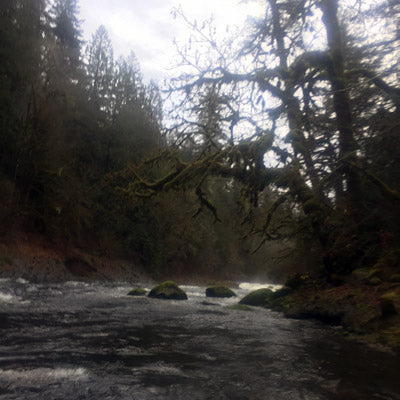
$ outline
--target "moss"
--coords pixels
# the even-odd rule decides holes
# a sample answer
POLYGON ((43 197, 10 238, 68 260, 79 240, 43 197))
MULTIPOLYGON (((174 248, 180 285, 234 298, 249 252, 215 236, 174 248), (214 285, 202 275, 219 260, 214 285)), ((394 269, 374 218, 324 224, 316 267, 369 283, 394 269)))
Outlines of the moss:
POLYGON ((379 332, 380 336, 379 339, 390 346, 399 350, 400 350, 400 328, 399 326, 395 326, 390 328, 380 331, 382 332, 379 332))
POLYGON ((236 294, 230 289, 224 286, 211 286, 206 289, 206 296, 209 297, 228 298, 232 297, 236 297, 236 294))
POLYGON ((310 280, 309 276, 305 274, 300 274, 298 273, 288 278, 285 284, 285 286, 291 289, 297 289, 306 284, 310 280))
POLYGON ((367 279, 369 279, 376 278, 376 277, 380 278, 382 274, 382 272, 380 268, 372 268, 369 272, 367 279))
POLYGON ((271 305, 274 310, 281 311, 285 312, 291 309, 298 309, 302 305, 301 304, 295 301, 293 297, 289 295, 290 296, 286 295, 288 296, 281 297, 272 302, 269 303, 270 307, 271 305))
POLYGON ((368 279, 366 282, 367 284, 372 286, 376 286, 382 283, 382 281, 379 277, 375 276, 372 276, 374 277, 368 279))
POLYGON ((228 307, 228 309, 234 310, 245 311, 251 311, 251 308, 250 308, 246 305, 238 303, 239 304, 235 304, 228 307))
POLYGON ((271 298, 274 292, 272 290, 265 288, 261 288, 250 293, 240 300, 239 304, 245 305, 258 306, 266 306, 271 298))
POLYGON ((161 299, 174 300, 187 300, 187 296, 185 292, 180 288, 178 286, 175 282, 171 281, 166 281, 161 284, 153 288, 148 295, 148 297, 161 299))
POLYGON ((141 288, 134 288, 126 295, 131 296, 145 296, 147 292, 145 289, 141 288))
POLYGON ((371 269, 367 268, 359 268, 354 270, 353 270, 351 274, 352 277, 357 280, 365 280, 371 277, 371 269))
POLYGON ((400 283, 400 274, 394 274, 389 277, 389 282, 398 283, 400 283))

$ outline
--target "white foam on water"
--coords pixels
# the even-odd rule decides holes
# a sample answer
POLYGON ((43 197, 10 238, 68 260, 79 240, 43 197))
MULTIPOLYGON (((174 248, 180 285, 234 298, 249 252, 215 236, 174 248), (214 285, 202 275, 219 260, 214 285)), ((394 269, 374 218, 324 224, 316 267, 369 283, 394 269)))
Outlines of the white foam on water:
POLYGON ((88 376, 88 371, 84 368, 57 368, 53 369, 47 368, 36 368, 38 369, 26 370, 0 370, 0 379, 6 379, 10 381, 27 382, 44 382, 64 380, 85 380, 88 376))
POLYGON ((240 289, 245 290, 250 292, 251 291, 257 290, 263 288, 267 288, 274 291, 280 289, 282 286, 283 285, 279 285, 270 283, 257 283, 245 282, 241 282, 239 286, 240 289))
POLYGON ((181 288, 186 292, 189 297, 201 297, 205 296, 205 286, 204 288, 199 286, 191 285, 180 285, 181 288))
POLYGON ((170 364, 166 364, 162 362, 158 362, 160 363, 149 364, 142 367, 134 368, 132 368, 132 372, 135 373, 151 373, 161 375, 183 376, 187 375, 179 368, 175 366, 170 364))
POLYGON ((88 287, 89 285, 88 283, 79 281, 66 281, 64 285, 68 287, 88 287))
POLYGON ((16 296, 13 295, 8 293, 4 293, 0 292, 0 302, 11 303, 17 301, 17 300, 16 296))

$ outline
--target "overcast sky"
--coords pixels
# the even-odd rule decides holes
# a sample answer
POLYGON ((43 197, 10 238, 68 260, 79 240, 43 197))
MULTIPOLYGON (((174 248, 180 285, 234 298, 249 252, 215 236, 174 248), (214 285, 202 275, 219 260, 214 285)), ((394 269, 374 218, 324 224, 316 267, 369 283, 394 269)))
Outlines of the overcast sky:
POLYGON ((159 80, 166 76, 167 70, 173 63, 173 56, 175 49, 173 45, 174 37, 180 42, 186 42, 189 33, 182 20, 173 18, 170 11, 175 7, 181 5, 185 15, 191 19, 196 19, 201 22, 213 15, 215 19, 215 24, 221 32, 225 32, 226 25, 241 26, 248 16, 255 16, 262 15, 264 9, 262 0, 136 0, 79 0, 80 9, 84 39, 89 40, 99 25, 104 24, 110 35, 116 56, 129 54, 131 50, 135 53, 140 63, 145 80, 154 79, 159 80))

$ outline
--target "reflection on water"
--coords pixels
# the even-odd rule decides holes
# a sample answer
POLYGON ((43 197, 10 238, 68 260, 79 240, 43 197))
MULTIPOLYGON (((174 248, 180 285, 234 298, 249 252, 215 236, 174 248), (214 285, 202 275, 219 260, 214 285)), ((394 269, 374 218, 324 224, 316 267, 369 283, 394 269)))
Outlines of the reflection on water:
MULTIPOLYGON (((25 281, 0 280, 0 399, 103 399, 191 399, 333 400, 400 399, 400 385, 398 377, 400 362, 398 358, 345 340, 333 329, 310 321, 297 321, 285 319, 278 313, 254 307, 249 313, 227 308, 239 299, 213 299, 205 303, 205 287, 183 286, 189 297, 188 301, 162 301, 145 297, 135 298, 125 295, 131 287, 126 284, 93 284, 77 282, 35 285, 25 281)), ((260 286, 244 282, 235 291, 239 298, 260 286)))

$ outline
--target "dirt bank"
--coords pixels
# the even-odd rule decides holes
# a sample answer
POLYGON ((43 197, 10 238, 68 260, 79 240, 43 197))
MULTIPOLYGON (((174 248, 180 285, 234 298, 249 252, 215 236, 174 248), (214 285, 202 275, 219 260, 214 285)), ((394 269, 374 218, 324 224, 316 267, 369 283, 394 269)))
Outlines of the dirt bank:
POLYGON ((7 278, 23 278, 33 282, 57 282, 69 280, 110 280, 137 281, 146 282, 151 280, 140 264, 133 261, 117 259, 92 255, 81 249, 71 246, 65 247, 46 242, 46 239, 38 236, 30 236, 25 234, 17 237, 9 238, 0 242, 0 277, 7 278))

